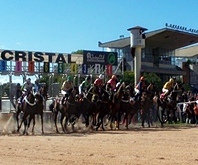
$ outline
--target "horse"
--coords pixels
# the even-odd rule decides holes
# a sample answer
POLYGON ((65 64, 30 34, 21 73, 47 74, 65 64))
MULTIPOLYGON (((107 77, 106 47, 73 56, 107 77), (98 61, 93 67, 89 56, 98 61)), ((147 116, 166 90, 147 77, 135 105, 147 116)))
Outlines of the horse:
POLYGON ((172 114, 173 118, 173 120, 176 124, 177 122, 176 114, 175 114, 177 109, 176 104, 177 106, 177 99, 179 92, 183 92, 183 86, 182 88, 183 83, 178 83, 178 82, 174 85, 173 89, 172 89, 167 97, 168 98, 164 101, 161 100, 159 95, 158 93, 157 103, 156 101, 157 105, 156 107, 157 109, 157 117, 159 120, 161 124, 161 127, 163 127, 163 124, 167 122, 167 121, 170 122, 170 117, 172 114), (161 114, 160 112, 160 108, 162 109, 161 114), (165 116, 165 112, 166 110, 166 114, 165 116))
POLYGON ((52 109, 50 110, 53 110, 54 118, 54 122, 57 134, 58 132, 59 134, 59 131, 57 125, 57 119, 59 112, 60 114, 60 118, 61 116, 60 121, 61 127, 63 132, 67 132, 66 131, 64 127, 63 120, 66 116, 66 111, 67 107, 66 102, 65 100, 62 105, 61 102, 62 102, 61 98, 60 98, 57 96, 54 101, 54 103, 53 107, 51 106, 52 109))
POLYGON ((76 91, 75 89, 73 90, 72 91, 66 103, 67 107, 66 112, 65 127, 64 127, 66 131, 67 129, 67 125, 70 125, 71 123, 72 129, 74 132, 74 127, 75 121, 77 118, 78 120, 81 114, 80 108, 79 107, 80 103, 78 97, 76 97, 76 91))
POLYGON ((88 127, 90 124, 90 117, 92 117, 92 121, 91 124, 92 126, 95 125, 96 121, 95 114, 97 113, 95 113, 97 109, 97 107, 96 103, 99 97, 99 92, 98 94, 96 86, 92 84, 88 91, 85 94, 79 105, 80 110, 81 108, 81 113, 84 118, 85 122, 85 126, 88 127))
MULTIPOLYGON (((20 109, 17 110, 17 121, 18 131, 17 129, 18 133, 21 127, 22 123, 24 123, 24 129, 23 134, 28 134, 28 129, 30 125, 32 119, 33 119, 33 123, 32 132, 34 134, 35 119, 35 115, 38 114, 41 116, 41 128, 42 134, 44 134, 43 123, 43 107, 44 109, 43 102, 43 97, 39 94, 33 94, 33 92, 30 92, 28 96, 25 96, 24 100, 20 108, 20 109), (23 111, 23 115, 22 120, 19 126, 18 120, 18 116, 20 111, 23 111), (29 115, 29 121, 27 124, 27 118, 29 115)), ((19 106, 18 107, 19 109, 19 106)))
POLYGON ((40 95, 44 96, 43 97, 43 99, 45 107, 46 107, 46 102, 48 98, 47 97, 47 92, 48 90, 46 84, 44 84, 44 86, 43 84, 39 90, 40 95))
POLYGON ((96 115, 96 119, 95 128, 97 131, 100 126, 101 126, 101 127, 104 132, 105 128, 104 130, 104 125, 103 121, 105 116, 109 114, 109 111, 111 107, 111 103, 109 99, 110 97, 110 93, 108 91, 107 92, 105 88, 100 89, 102 90, 102 94, 101 97, 99 97, 96 103, 96 107, 97 109, 95 113, 96 115))
POLYGON ((152 123, 151 114, 151 110, 153 107, 154 103, 153 99, 155 95, 156 91, 156 89, 154 85, 155 84, 151 82, 147 87, 145 92, 143 92, 143 94, 141 98, 141 115, 142 123, 142 127, 144 127, 145 120, 147 119, 148 125, 149 128, 152 123))
POLYGON ((107 123, 106 122, 105 127, 110 121, 110 128, 113 129, 112 125, 113 121, 115 121, 115 125, 116 129, 119 129, 120 113, 120 109, 122 98, 124 94, 124 90, 126 86, 125 83, 126 82, 123 82, 118 89, 113 95, 113 97, 111 103, 109 115, 109 119, 107 123))

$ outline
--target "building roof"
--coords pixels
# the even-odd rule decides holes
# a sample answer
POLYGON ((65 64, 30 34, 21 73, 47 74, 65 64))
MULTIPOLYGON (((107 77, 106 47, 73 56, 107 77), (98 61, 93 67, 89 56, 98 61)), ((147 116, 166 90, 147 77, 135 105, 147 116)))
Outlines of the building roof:
MULTIPOLYGON (((167 49, 172 50, 178 49, 183 47, 188 46, 193 44, 198 43, 198 35, 191 33, 186 32, 167 28, 163 28, 155 31, 145 33, 146 38, 145 41, 146 45, 150 46, 148 47, 156 48, 158 47, 167 49)), ((122 48, 126 47, 130 45, 130 37, 128 37, 126 38, 120 39, 108 42, 103 43, 99 42, 99 47, 114 48, 122 48)))
POLYGON ((175 56, 180 57, 184 57, 182 58, 186 57, 190 57, 197 56, 198 54, 198 45, 194 45, 192 46, 179 49, 178 48, 175 52, 175 56))

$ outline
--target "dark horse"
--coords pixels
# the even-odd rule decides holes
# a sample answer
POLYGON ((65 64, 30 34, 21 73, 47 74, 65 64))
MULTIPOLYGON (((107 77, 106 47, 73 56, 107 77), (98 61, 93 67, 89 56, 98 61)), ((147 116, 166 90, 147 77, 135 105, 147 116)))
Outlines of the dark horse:
POLYGON ((120 109, 122 101, 122 96, 123 98, 125 88, 126 86, 124 82, 123 82, 118 89, 113 95, 112 102, 110 107, 109 118, 108 122, 104 125, 107 125, 110 121, 110 128, 113 129, 112 125, 113 121, 115 121, 115 125, 116 129, 119 129, 120 113, 120 109))
POLYGON ((54 122, 57 134, 58 132, 59 134, 59 131, 57 125, 57 119, 59 112, 60 114, 60 122, 62 129, 63 132, 67 132, 66 131, 64 127, 63 120, 66 116, 66 110, 67 108, 66 101, 63 102, 63 104, 61 104, 62 102, 61 100, 64 98, 60 98, 57 96, 54 101, 53 111, 54 115, 54 122))
POLYGON ((177 104, 177 98, 179 93, 182 92, 183 92, 183 86, 182 88, 183 83, 176 83, 173 88, 170 92, 170 94, 168 95, 166 100, 164 101, 161 100, 159 95, 157 101, 157 107, 156 105, 157 111, 157 116, 160 122, 162 127, 164 126, 162 125, 168 121, 170 124, 171 122, 170 115, 173 116, 172 118, 175 123, 177 123, 176 113, 177 107, 176 108, 177 104), (160 108, 162 109, 160 113, 160 108), (166 115, 165 113, 166 110, 166 115))
POLYGON ((110 96, 110 93, 109 92, 104 89, 106 88, 102 88, 102 92, 103 91, 101 96, 98 99, 96 103, 96 112, 95 110, 96 118, 95 129, 98 130, 98 129, 101 125, 102 130, 106 130, 104 129, 104 125, 103 121, 105 116, 109 114, 111 106, 111 101, 109 100, 110 96))
POLYGON ((23 122, 24 124, 24 129, 23 134, 28 134, 28 129, 30 125, 32 118, 33 120, 32 134, 33 132, 34 134, 35 119, 35 115, 38 114, 41 116, 41 128, 42 134, 44 134, 43 123, 43 110, 44 106, 43 105, 43 97, 39 94, 38 93, 34 95, 31 91, 28 96, 25 96, 24 100, 22 104, 23 105, 17 105, 16 115, 17 125, 17 131, 19 131, 22 125, 23 122), (23 113, 22 120, 19 126, 19 115, 22 111, 23 113), (29 115, 29 120, 27 124, 27 118, 29 115))
POLYGON ((133 89, 132 85, 128 85, 128 87, 127 85, 124 91, 123 97, 121 101, 120 111, 120 115, 123 115, 123 122, 120 124, 124 124, 125 122, 125 128, 128 129, 128 125, 132 122, 131 121, 135 114, 137 114, 138 111, 141 107, 140 100, 136 100, 132 99, 134 98, 134 87, 133 89))
POLYGON ((67 124, 73 123, 72 124, 72 129, 74 128, 74 124, 75 124, 73 121, 71 122, 72 119, 70 118, 79 118, 80 114, 80 112, 78 108, 79 106, 79 102, 75 100, 77 99, 75 97, 76 91, 77 90, 73 89, 68 97, 66 101, 63 102, 63 104, 61 104, 61 98, 56 97, 58 98, 55 99, 54 108, 54 112, 53 110, 54 116, 54 121, 56 129, 56 132, 59 133, 59 131, 57 125, 57 119, 59 112, 60 114, 60 121, 63 133, 67 131, 67 124), (64 118, 65 118, 65 122, 63 123, 64 118))
POLYGON ((91 86, 85 95, 79 106, 81 113, 84 118, 85 122, 85 126, 88 127, 91 125, 91 126, 95 125, 96 121, 95 114, 96 116, 97 107, 96 103, 99 97, 99 95, 97 91, 97 87, 95 85, 91 85, 91 86), (90 118, 92 119, 90 124, 90 118))
POLYGON ((156 91, 157 91, 155 86, 154 83, 151 82, 147 87, 145 93, 144 91, 141 99, 141 115, 142 123, 142 127, 144 127, 145 120, 147 119, 148 125, 149 128, 151 123, 152 124, 151 114, 151 110, 153 107, 154 103, 153 99, 156 93, 156 91))

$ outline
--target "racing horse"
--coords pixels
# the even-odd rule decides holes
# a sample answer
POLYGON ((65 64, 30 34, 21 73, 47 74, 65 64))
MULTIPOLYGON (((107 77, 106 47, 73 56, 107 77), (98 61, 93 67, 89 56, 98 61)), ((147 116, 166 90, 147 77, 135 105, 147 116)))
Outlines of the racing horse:
POLYGON ((20 129, 22 125, 23 122, 24 124, 24 129, 23 134, 28 134, 28 129, 30 125, 32 118, 33 120, 32 134, 33 132, 34 134, 35 119, 35 115, 38 114, 41 116, 41 128, 42 134, 44 134, 43 123, 43 107, 44 109, 43 102, 43 98, 39 93, 35 94, 32 92, 30 92, 28 96, 25 96, 24 100, 21 106, 19 105, 18 104, 16 113, 17 125, 17 131, 19 132, 20 129), (20 112, 24 112, 23 113, 22 119, 20 125, 19 122, 18 117, 20 113, 20 112), (29 120, 27 123, 27 118, 29 115, 29 120))
POLYGON ((95 85, 92 84, 91 86, 85 94, 82 100, 79 105, 79 108, 83 117, 84 117, 85 125, 87 127, 89 127, 90 125, 91 124, 91 127, 92 126, 96 124, 96 118, 95 118, 97 107, 96 108, 96 103, 99 97, 99 95, 96 90, 97 90, 95 85), (92 120, 91 119, 91 123, 90 122, 90 116, 92 120))
POLYGON ((72 90, 72 91, 66 103, 67 106, 66 111, 66 116, 64 128, 66 132, 67 130, 67 125, 70 125, 71 124, 73 132, 74 130, 75 121, 77 118, 78 120, 81 114, 81 112, 79 107, 80 103, 78 97, 76 97, 76 89, 72 90))
POLYGON ((125 128, 128 129, 129 124, 130 124, 133 117, 138 111, 140 109, 140 105, 141 105, 139 100, 134 100, 134 94, 135 96, 134 89, 132 86, 133 85, 127 85, 124 91, 123 97, 122 97, 120 109, 119 112, 120 110, 120 115, 123 115, 123 120, 121 124, 125 124, 125 128))
POLYGON ((63 132, 66 132, 66 130, 65 130, 63 121, 66 116, 66 110, 67 108, 66 101, 62 101, 63 98, 61 98, 57 96, 54 101, 54 104, 52 110, 53 110, 54 118, 54 122, 57 134, 58 132, 59 134, 59 132, 57 125, 57 121, 58 115, 60 112, 60 121, 61 127, 63 132))
POLYGON ((96 103, 96 109, 97 109, 95 113, 96 115, 96 119, 95 128, 97 131, 100 126, 101 126, 102 130, 106 130, 104 129, 104 125, 103 121, 105 116, 108 115, 111 107, 111 101, 109 99, 111 95, 105 88, 100 89, 103 91, 101 96, 98 99, 96 103))
POLYGON ((184 84, 182 83, 177 82, 174 86, 165 100, 160 99, 159 93, 158 92, 157 102, 156 100, 157 106, 156 105, 157 113, 157 117, 159 120, 161 124, 161 127, 163 127, 163 124, 167 122, 167 121, 170 122, 170 115, 174 116, 173 117, 173 120, 176 124, 177 122, 176 114, 177 106, 176 108, 177 102, 177 100, 178 94, 184 90, 182 86, 184 84), (161 107, 162 111, 160 113, 160 109, 161 107), (166 110, 166 115, 165 113, 166 110))
POLYGON ((54 114, 54 120, 56 131, 58 134, 59 132, 57 125, 57 120, 59 112, 60 114, 60 121, 62 129, 62 130, 65 134, 67 130, 67 124, 70 125, 68 124, 72 123, 72 130, 74 127, 75 122, 71 122, 71 117, 78 118, 79 118, 80 114, 80 112, 78 108, 78 100, 77 102, 75 97, 76 91, 76 89, 73 89, 70 94, 65 101, 62 102, 64 104, 61 104, 61 99, 62 98, 57 97, 54 102, 53 112, 54 114), (63 124, 63 120, 65 119, 65 121, 63 124))
POLYGON ((105 126, 109 124, 110 121, 110 128, 113 129, 112 125, 113 121, 115 121, 115 125, 116 129, 119 129, 120 113, 120 108, 122 100, 122 98, 124 94, 124 92, 126 86, 124 81, 119 87, 117 91, 113 94, 113 96, 110 108, 109 116, 108 121, 105 125, 105 126))
POLYGON ((144 91, 141 99, 141 113, 142 127, 144 127, 145 120, 147 119, 148 126, 149 128, 152 123, 151 114, 151 110, 153 107, 154 103, 153 99, 156 93, 156 91, 157 91, 155 86, 154 83, 151 82, 147 87, 145 93, 144 91))

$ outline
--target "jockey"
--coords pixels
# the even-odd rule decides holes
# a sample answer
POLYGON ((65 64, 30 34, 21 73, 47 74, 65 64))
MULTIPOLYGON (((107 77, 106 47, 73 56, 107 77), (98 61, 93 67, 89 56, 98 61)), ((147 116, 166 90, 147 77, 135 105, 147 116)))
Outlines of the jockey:
POLYGON ((41 87, 41 85, 39 83, 39 79, 38 78, 35 80, 34 89, 36 93, 39 92, 39 91, 41 87))
POLYGON ((118 83, 117 81, 116 87, 116 91, 118 89, 123 82, 123 79, 121 77, 118 83))
POLYGON ((31 92, 34 85, 31 83, 31 79, 29 77, 23 85, 22 85, 21 89, 22 93, 20 101, 21 104, 23 99, 25 96, 28 96, 30 92, 31 92))
POLYGON ((61 88, 61 92, 63 96, 62 103, 63 104, 65 98, 69 98, 68 97, 71 93, 71 92, 74 88, 73 82, 72 81, 72 77, 70 76, 68 76, 66 81, 64 81, 61 88))
POLYGON ((140 100, 142 96, 142 93, 146 86, 145 84, 145 80, 143 76, 142 76, 134 89, 135 93, 135 100, 138 100, 136 99, 140 100))
POLYGON ((87 92, 87 91, 91 84, 91 76, 87 76, 84 81, 80 84, 79 89, 79 95, 83 96, 83 92, 87 92))
POLYGON ((26 93, 28 93, 32 91, 32 87, 35 86, 31 83, 31 79, 29 77, 23 85, 22 84, 21 91, 24 93, 28 92, 26 93))
POLYGON ((107 83, 106 90, 112 92, 114 92, 116 89, 117 77, 114 75, 112 75, 111 79, 107 81, 107 83))
POLYGON ((161 96, 160 94, 161 98, 163 97, 166 97, 170 91, 174 86, 174 79, 173 78, 169 78, 171 79, 165 83, 162 89, 162 93, 163 92, 161 96))
POLYGON ((98 78, 94 81, 94 85, 96 86, 96 91, 98 94, 102 92, 101 89, 102 88, 104 84, 103 83, 104 75, 100 74, 98 78))
POLYGON ((17 83, 16 88, 16 99, 17 101, 19 97, 20 98, 22 94, 21 87, 20 83, 17 83))

